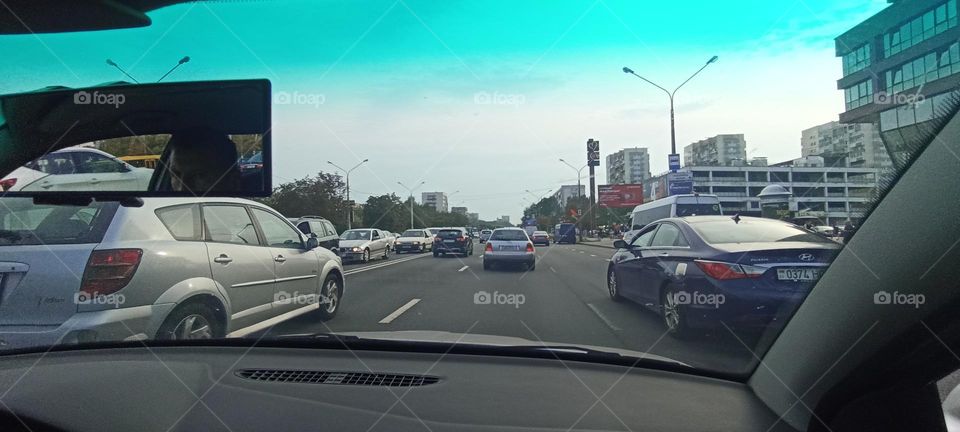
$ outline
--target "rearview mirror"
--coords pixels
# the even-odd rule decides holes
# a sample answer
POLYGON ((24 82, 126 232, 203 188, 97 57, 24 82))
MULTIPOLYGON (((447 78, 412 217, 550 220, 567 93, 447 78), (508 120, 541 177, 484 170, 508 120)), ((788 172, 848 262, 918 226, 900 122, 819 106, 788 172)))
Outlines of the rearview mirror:
POLYGON ((308 250, 311 250, 316 248, 319 247, 319 242, 316 236, 315 235, 308 238, 306 244, 308 250))
POLYGON ((618 240, 613 241, 613 247, 616 249, 627 249, 629 246, 627 242, 623 240, 618 240))
POLYGON ((196 196, 268 196, 271 191, 271 108, 270 83, 266 80, 238 80, 232 81, 184 82, 153 84, 120 84, 74 89, 54 88, 25 93, 0 96, 0 186, 6 196, 196 196))

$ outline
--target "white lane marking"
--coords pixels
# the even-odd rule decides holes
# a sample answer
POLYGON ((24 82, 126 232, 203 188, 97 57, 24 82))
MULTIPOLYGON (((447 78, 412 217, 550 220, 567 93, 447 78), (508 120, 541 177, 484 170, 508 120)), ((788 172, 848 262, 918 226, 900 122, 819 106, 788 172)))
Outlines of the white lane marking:
POLYGON ((458 270, 458 272, 462 272, 470 267, 466 265, 463 266, 463 267, 458 270))
POLYGON ((421 299, 417 298, 414 298, 407 303, 396 310, 378 322, 381 324, 388 324, 390 323, 415 305, 420 302, 421 299))
POLYGON ((599 310, 596 306, 588 302, 587 305, 611 330, 616 331, 622 330, 617 326, 603 314, 599 310))
POLYGON ((553 273, 557 273, 555 269, 552 267, 550 267, 550 269, 553 273))
POLYGON ((346 275, 350 275, 362 272, 367 271, 398 264, 417 259, 423 258, 431 255, 428 255, 425 254, 399 260, 395 260, 386 262, 348 270, 343 273, 346 275))
POLYGON ((582 251, 579 251, 580 254, 584 254, 586 252, 582 251))
POLYGON ((591 257, 595 257, 598 255, 592 254, 590 254, 591 257))

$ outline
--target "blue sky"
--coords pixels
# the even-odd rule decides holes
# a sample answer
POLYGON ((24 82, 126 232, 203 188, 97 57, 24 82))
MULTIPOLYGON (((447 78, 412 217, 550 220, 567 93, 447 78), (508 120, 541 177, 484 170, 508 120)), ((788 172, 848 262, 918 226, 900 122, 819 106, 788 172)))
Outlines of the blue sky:
MULTIPOLYGON (((289 95, 295 103, 274 105, 275 183, 329 169, 326 159, 345 166, 367 157, 371 161, 352 176, 353 196, 361 201, 369 194, 404 191, 396 182, 427 181, 422 190, 460 191, 450 199, 489 220, 505 213, 518 218, 529 189, 541 194, 575 180, 576 174, 557 160, 582 161, 587 138, 600 139, 603 155, 625 147, 649 147, 654 174, 665 170, 669 143, 668 101, 661 91, 619 71, 625 65, 667 88, 675 87, 714 54, 721 58, 677 93, 677 147, 720 133, 745 133, 749 156, 767 156, 774 162, 800 156, 800 130, 835 119, 843 107, 842 93, 835 88, 841 70, 832 39, 886 6, 886 1, 841 2, 831 0, 703 2, 589 0, 515 2, 376 0, 366 1, 247 2, 179 5, 150 13, 155 24, 147 28, 68 34, 3 36, 0 46, 6 55, 0 92, 7 93, 54 85, 83 86, 125 78, 103 62, 110 57, 143 82, 156 79, 186 54, 193 60, 171 75, 170 80, 269 78, 276 94, 289 95)), ((598 184, 605 183, 601 165, 598 184)))

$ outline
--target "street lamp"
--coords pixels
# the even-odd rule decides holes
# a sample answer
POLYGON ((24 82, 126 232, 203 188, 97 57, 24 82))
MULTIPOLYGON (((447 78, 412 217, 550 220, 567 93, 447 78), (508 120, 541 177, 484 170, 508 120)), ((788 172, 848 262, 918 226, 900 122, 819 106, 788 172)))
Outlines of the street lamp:
POLYGON ((413 194, 412 196, 414 190, 425 184, 425 181, 422 181, 414 186, 413 188, 408 187, 401 182, 396 182, 404 188, 408 190, 410 203, 410 229, 414 229, 414 212, 413 207, 414 201, 413 194))
POLYGON ((348 213, 347 217, 348 229, 352 229, 352 225, 353 207, 350 201, 350 185, 349 178, 351 172, 368 161, 370 159, 365 159, 348 170, 341 167, 328 160, 327 163, 339 169, 345 173, 346 200, 348 207, 348 213))
POLYGON ((659 85, 637 74, 631 69, 627 67, 623 67, 622 70, 624 73, 631 74, 641 79, 665 92, 668 96, 670 101, 670 113, 671 135, 671 154, 677 154, 676 145, 674 119, 674 96, 677 91, 710 64, 715 62, 718 58, 718 56, 713 56, 699 69, 671 92, 659 85))
MULTIPOLYGON (((579 199, 581 196, 581 177, 582 179, 581 173, 584 168, 587 168, 588 165, 585 165, 579 169, 569 163, 562 158, 560 158, 559 161, 565 164, 572 169, 577 172, 577 198, 579 199)), ((563 203, 564 205, 567 203, 563 203)))

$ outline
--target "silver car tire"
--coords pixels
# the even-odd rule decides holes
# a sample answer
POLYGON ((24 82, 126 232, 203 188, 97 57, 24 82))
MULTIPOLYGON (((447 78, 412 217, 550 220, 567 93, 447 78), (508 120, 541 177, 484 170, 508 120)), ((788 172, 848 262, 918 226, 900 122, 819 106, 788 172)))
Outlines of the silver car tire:
POLYGON ((321 297, 322 301, 319 305, 317 313, 318 318, 322 321, 326 321, 335 317, 339 309, 342 300, 343 290, 340 280, 336 275, 330 274, 324 281, 321 290, 321 297))
POLYGON ((176 308, 167 318, 161 326, 157 335, 158 340, 190 340, 222 338, 222 326, 219 322, 214 311, 203 303, 191 303, 176 308))

